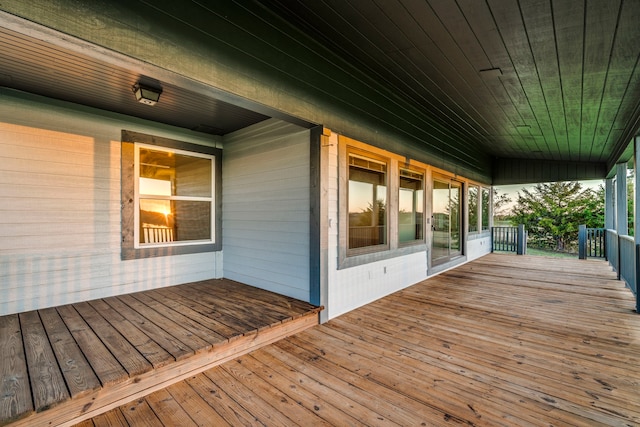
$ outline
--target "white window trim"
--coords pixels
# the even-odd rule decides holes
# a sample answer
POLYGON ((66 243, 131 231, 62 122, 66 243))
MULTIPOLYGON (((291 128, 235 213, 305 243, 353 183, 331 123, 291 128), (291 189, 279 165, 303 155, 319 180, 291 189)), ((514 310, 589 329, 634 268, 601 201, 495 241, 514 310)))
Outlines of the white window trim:
POLYGON ((169 148, 157 145, 141 143, 135 143, 134 148, 134 191, 135 197, 134 220, 134 249, 176 246, 189 246, 215 243, 216 233, 215 226, 216 222, 215 213, 216 215, 215 202, 216 192, 215 179, 216 173, 215 169, 216 165, 216 160, 214 155, 210 155, 184 150, 169 148), (177 196, 141 195, 139 191, 140 171, 140 149, 143 148, 195 157, 204 158, 211 162, 211 181, 212 197, 177 196), (209 202, 211 207, 210 229, 211 233, 210 239, 153 243, 140 243, 140 199, 148 199, 163 200, 200 201, 209 202))

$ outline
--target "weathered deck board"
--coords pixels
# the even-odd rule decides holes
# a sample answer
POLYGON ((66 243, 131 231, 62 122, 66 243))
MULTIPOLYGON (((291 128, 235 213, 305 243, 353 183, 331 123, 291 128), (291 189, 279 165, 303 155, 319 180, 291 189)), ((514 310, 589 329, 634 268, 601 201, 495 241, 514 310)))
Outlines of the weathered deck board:
POLYGON ((150 371, 153 367, 142 354, 140 354, 132 344, 124 337, 103 317, 88 303, 79 303, 74 305, 78 312, 88 324, 117 360, 127 372, 129 376, 135 376, 150 371))
POLYGON ((100 388, 100 382, 77 344, 58 313, 54 308, 50 308, 39 311, 42 321, 63 374, 71 397, 76 397, 96 390, 100 388))
POLYGON ((38 313, 33 311, 19 314, 22 332, 28 371, 31 384, 35 410, 39 412, 47 409, 68 399, 70 396, 52 349, 38 313))
POLYGON ((129 321, 122 316, 119 312, 102 300, 95 300, 88 302, 107 319, 113 327, 135 347, 138 352, 142 355, 157 369, 175 360, 171 355, 154 340, 137 328, 129 321))
MULTIPOLYGON (((604 262, 493 254, 449 271, 298 334, 235 359, 166 389, 170 394, 182 396, 166 405, 179 404, 186 413, 200 415, 204 409, 220 417, 215 424, 315 425, 542 426, 556 425, 587 426, 640 426, 640 315, 634 312, 634 298, 604 262)), ((153 411, 162 411, 162 399, 148 396, 153 411)))
POLYGON ((103 387, 123 381, 127 378, 126 371, 114 357, 78 313, 72 305, 58 307, 57 310, 73 336, 75 340, 82 349, 85 357, 99 379, 103 387))
POLYGON ((31 397, 31 391, 25 356, 23 349, 24 348, 18 315, 0 316, 0 394, 2 398, 0 405, 0 419, 11 420, 34 411, 33 401, 31 397))
POLYGON ((0 425, 30 426, 35 425, 69 425, 82 421, 81 425, 207 425, 208 420, 223 419, 210 405, 192 405, 187 401, 197 394, 192 388, 179 385, 172 389, 167 387, 235 357, 318 324, 318 307, 235 282, 227 283, 224 279, 199 282, 193 288, 190 284, 0 317, 0 382, 2 386, 0 398, 0 425), (146 400, 141 397, 158 391, 146 400), (267 301, 273 301, 272 314, 267 301), (220 318, 235 327, 222 323, 220 318), (300 309, 306 306, 306 314, 300 309), (286 306, 292 307, 287 314, 286 306))

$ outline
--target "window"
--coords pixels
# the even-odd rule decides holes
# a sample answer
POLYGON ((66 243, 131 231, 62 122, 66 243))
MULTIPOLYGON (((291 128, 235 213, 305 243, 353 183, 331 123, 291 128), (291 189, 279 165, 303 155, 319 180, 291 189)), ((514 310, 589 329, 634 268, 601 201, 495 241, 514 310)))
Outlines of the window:
POLYGON ((136 220, 136 246, 163 246, 190 243, 210 243, 214 241, 214 166, 214 156, 139 144, 136 144, 135 153, 137 215, 136 220))
POLYGON ((469 214, 468 226, 468 230, 470 233, 478 231, 479 219, 479 211, 480 207, 479 203, 479 189, 477 186, 471 185, 468 191, 468 210, 469 214))
POLYGON ((387 241, 387 181, 388 177, 387 170, 387 162, 382 159, 377 159, 354 153, 349 153, 348 158, 348 250, 386 245, 387 241))
POLYGON ((489 226, 490 204, 490 194, 488 188, 482 188, 482 198, 481 196, 482 204, 482 212, 481 210, 482 220, 481 225, 483 231, 489 230, 489 226))
POLYGON ((398 239, 400 244, 417 241, 422 241, 424 238, 424 227, 423 223, 424 213, 424 174, 419 172, 401 168, 400 175, 398 215, 398 239))
POLYGON ((221 251, 221 222, 217 213, 221 208, 217 195, 221 193, 221 150, 214 147, 186 142, 123 130, 121 148, 121 260, 221 251))

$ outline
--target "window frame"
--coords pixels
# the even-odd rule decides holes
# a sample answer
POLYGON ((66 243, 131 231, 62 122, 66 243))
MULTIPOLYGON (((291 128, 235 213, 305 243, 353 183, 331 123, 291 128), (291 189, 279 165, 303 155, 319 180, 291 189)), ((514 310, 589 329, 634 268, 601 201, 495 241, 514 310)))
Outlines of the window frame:
POLYGON ((480 210, 479 214, 480 218, 480 225, 479 232, 487 232, 491 229, 492 201, 491 197, 492 189, 488 187, 480 186, 480 196, 479 200, 480 210), (485 216, 485 209, 482 208, 486 205, 487 209, 486 210, 486 220, 487 218, 486 227, 484 222, 485 216))
POLYGON ((356 148, 348 146, 346 155, 347 157, 347 174, 346 178, 347 184, 347 240, 347 256, 351 256, 388 250, 390 246, 390 214, 389 210, 390 198, 391 176, 390 175, 391 163, 389 158, 356 148), (384 243, 380 244, 351 248, 349 246, 350 236, 349 205, 350 200, 349 187, 351 166, 350 161, 351 157, 356 157, 385 165, 385 204, 385 236, 384 243))
POLYGON ((366 144, 342 135, 338 135, 338 225, 337 229, 338 247, 338 269, 343 269, 420 252, 427 251, 427 225, 424 225, 424 240, 419 240, 402 245, 398 245, 398 228, 399 168, 421 170, 424 174, 425 183, 424 212, 424 224, 427 224, 427 195, 429 191, 429 166, 377 147, 366 144), (348 250, 348 195, 349 177, 348 156, 350 152, 358 153, 374 160, 384 159, 388 162, 387 199, 387 244, 348 250))
POLYGON ((398 169, 397 173, 398 177, 397 182, 398 203, 396 207, 398 217, 397 218, 397 229, 396 238, 398 246, 402 247, 423 244, 426 242, 426 226, 427 214, 426 210, 427 204, 427 171, 424 169, 405 164, 399 163, 397 169, 398 169), (401 188, 402 169, 412 173, 422 175, 422 236, 421 238, 402 242, 400 239, 400 194, 401 188))
POLYGON ((216 238, 215 227, 215 180, 215 156, 196 152, 163 147, 158 145, 139 143, 134 143, 134 182, 135 201, 134 220, 134 247, 137 249, 143 248, 211 244, 215 243, 216 238), (141 149, 147 149, 180 155, 208 159, 211 163, 211 190, 212 194, 208 197, 198 196, 182 196, 176 195, 164 196, 145 194, 141 194, 139 189, 140 181, 140 153, 141 149), (210 232, 209 239, 205 239, 178 241, 150 243, 142 243, 140 233, 140 200, 194 201, 207 202, 210 204, 210 232))
POLYGON ((476 184, 470 183, 467 186, 468 190, 467 191, 468 218, 467 230, 469 234, 475 234, 481 231, 482 200, 481 192, 482 192, 481 186, 476 184), (476 218, 475 225, 472 220, 471 199, 471 192, 472 188, 476 190, 476 211, 475 209, 476 218), (476 226, 474 230, 471 229, 472 224, 476 226))
POLYGON ((222 187, 221 181, 222 150, 213 146, 203 145, 150 135, 123 129, 121 140, 121 259, 124 260, 220 251, 222 247, 221 201, 222 187), (178 152, 188 155, 204 155, 213 157, 212 181, 213 180, 211 209, 212 223, 212 241, 191 241, 154 244, 136 244, 139 240, 136 217, 139 213, 136 192, 138 184, 136 166, 136 145, 162 150, 178 152))

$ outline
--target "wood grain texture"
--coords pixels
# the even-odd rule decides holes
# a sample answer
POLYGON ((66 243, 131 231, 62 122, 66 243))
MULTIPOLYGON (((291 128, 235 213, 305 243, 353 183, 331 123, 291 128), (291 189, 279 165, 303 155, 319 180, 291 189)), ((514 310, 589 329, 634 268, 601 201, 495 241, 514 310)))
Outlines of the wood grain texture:
POLYGON ((192 388, 175 388, 174 394, 161 392, 145 402, 135 402, 140 398, 260 347, 318 324, 318 307, 232 281, 212 280, 162 289, 0 317, 0 352, 3 357, 0 363, 3 396, 1 426, 11 422, 16 426, 47 425, 71 425, 96 416, 94 425, 127 425, 131 422, 137 423, 151 411, 156 415, 156 425, 184 425, 192 420, 197 425, 208 425, 207 419, 224 420, 207 403, 191 405, 188 401, 195 393, 192 388), (97 416, 111 409, 116 411, 104 416, 97 416), (31 395, 30 383, 37 394, 31 395), (196 348, 189 347, 179 340, 183 340, 196 348), (34 413, 34 399, 39 412, 34 413), (236 326, 232 328, 219 319, 236 326), (269 300, 274 306, 269 310, 269 300))
POLYGON ((72 398, 96 390, 100 388, 100 382, 84 355, 55 308, 51 308, 38 311, 56 357, 72 398))
POLYGON ((84 354, 100 381, 102 386, 110 385, 122 381, 128 377, 126 371, 122 366, 109 351, 108 349, 86 322, 82 318, 73 306, 62 306, 57 308, 58 311, 77 343, 82 348, 84 354))
POLYGON ((67 400, 70 396, 58 364, 37 311, 30 311, 19 315, 22 330, 27 366, 33 394, 34 407, 37 412, 43 411, 67 400))
POLYGON ((0 397, 0 420, 10 420, 30 414, 34 409, 22 337, 18 315, 0 316, 0 397))
MULTIPOLYGON (((207 406, 228 423, 301 426, 318 425, 539 426, 543 425, 602 426, 628 426, 640 424, 640 402, 636 397, 640 382, 639 341, 640 317, 633 311, 635 298, 603 261, 491 254, 443 273, 319 325, 229 361, 172 386, 167 391, 183 398, 167 401, 167 409, 178 403, 187 412, 201 413, 207 406)), ((150 405, 161 411, 164 394, 152 397, 150 405)))

